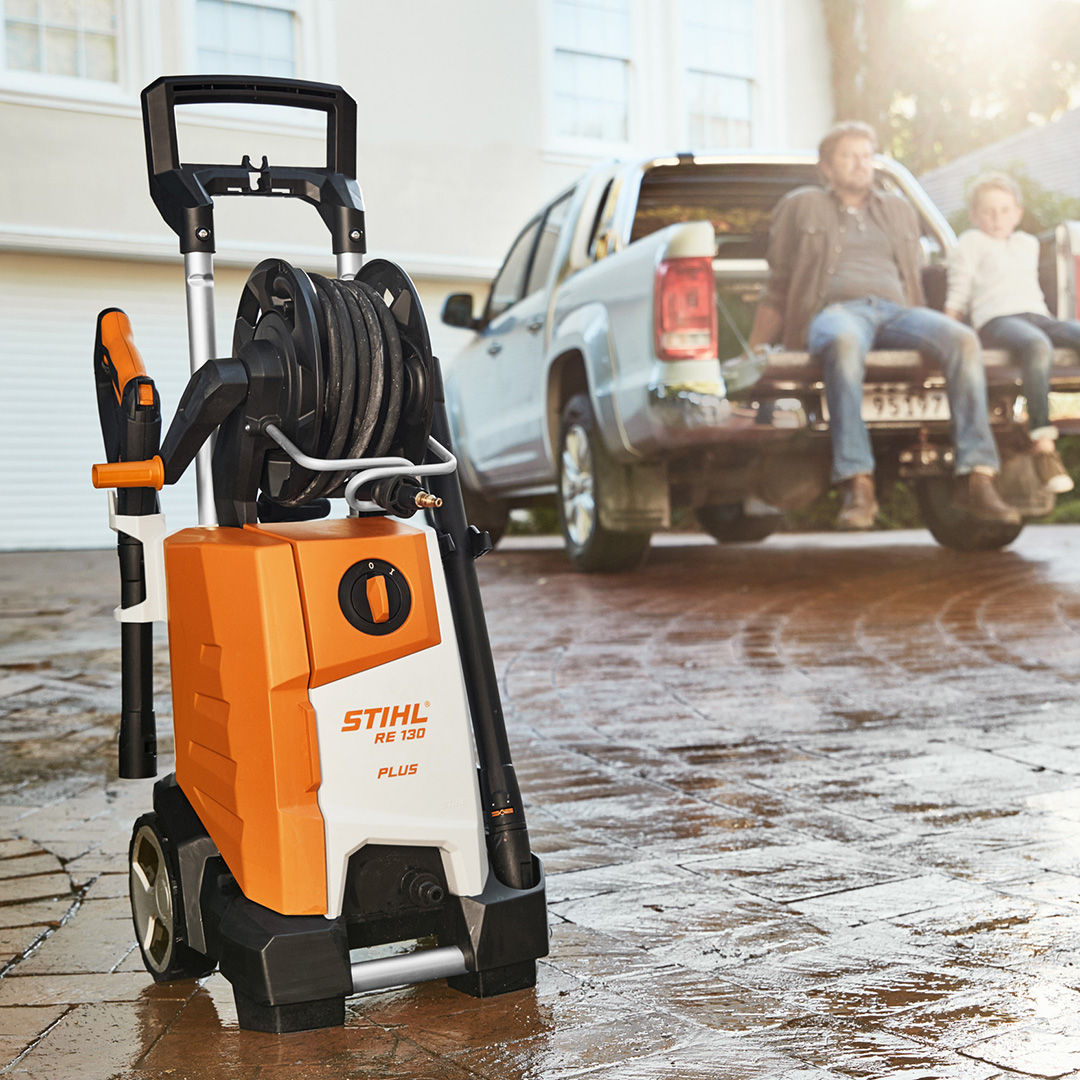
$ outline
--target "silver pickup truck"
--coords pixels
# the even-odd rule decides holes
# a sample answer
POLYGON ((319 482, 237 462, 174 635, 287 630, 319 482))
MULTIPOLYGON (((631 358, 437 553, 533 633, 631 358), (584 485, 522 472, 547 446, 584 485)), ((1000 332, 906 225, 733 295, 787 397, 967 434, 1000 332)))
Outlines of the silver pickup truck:
MULTIPOLYGON (((691 508, 702 527, 719 541, 760 541, 783 523, 783 511, 807 507, 829 486, 830 445, 821 370, 804 352, 751 353, 745 342, 767 275, 765 256, 771 210, 787 191, 818 180, 814 157, 737 154, 703 157, 687 155, 598 166, 539 211, 515 239, 478 316, 468 293, 447 297, 442 321, 476 331, 471 342, 445 365, 448 402, 472 521, 498 538, 510 508, 556 499, 569 558, 582 570, 624 569, 641 561, 653 531, 669 526, 673 509, 691 508)), ((992 550, 1013 541, 1021 528, 970 522, 951 505, 951 453, 943 376, 914 352, 873 352, 868 361, 864 405, 882 485, 903 477, 912 482, 924 522, 938 541, 957 550, 992 550)), ((991 420, 1002 457, 1001 494, 1028 518, 1048 513, 1053 501, 1036 483, 1026 446, 1020 373, 1002 352, 986 352, 991 420)), ((956 240, 952 229, 909 173, 890 158, 878 158, 878 184, 907 196, 920 215, 927 303, 941 308, 945 293, 945 256, 956 240)), ((1069 253, 1069 227, 1047 238, 1041 270, 1051 312, 1076 318, 1075 261, 1069 253)), ((1080 360, 1070 351, 1056 353, 1051 408, 1062 431, 1080 431, 1075 395, 1080 389, 1080 360)))

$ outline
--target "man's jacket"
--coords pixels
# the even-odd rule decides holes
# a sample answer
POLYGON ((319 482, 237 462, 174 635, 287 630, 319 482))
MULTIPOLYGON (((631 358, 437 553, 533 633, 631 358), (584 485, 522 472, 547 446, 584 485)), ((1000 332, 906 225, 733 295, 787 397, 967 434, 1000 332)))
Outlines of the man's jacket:
MULTIPOLYGON (((767 257, 770 269, 769 283, 762 302, 780 311, 783 318, 782 345, 791 350, 804 350, 810 321, 824 305, 829 279, 836 269, 841 251, 841 215, 845 212, 837 197, 823 187, 807 186, 792 191, 779 202, 773 214, 767 257)), ((867 205, 871 217, 888 237, 909 306, 922 306, 925 302, 921 279, 922 252, 919 243, 918 219, 914 210, 903 197, 874 189, 867 205)))

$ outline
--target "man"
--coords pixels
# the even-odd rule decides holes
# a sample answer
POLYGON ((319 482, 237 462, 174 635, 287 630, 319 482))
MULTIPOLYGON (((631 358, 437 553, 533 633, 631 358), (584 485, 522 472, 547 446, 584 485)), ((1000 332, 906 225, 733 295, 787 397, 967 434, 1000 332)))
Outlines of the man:
POLYGON ((767 291, 758 308, 750 338, 751 347, 780 339, 787 349, 806 349, 823 363, 833 454, 832 480, 844 491, 837 527, 850 530, 870 529, 878 513, 873 477, 874 459, 861 408, 866 357, 871 348, 917 350, 937 362, 945 374, 958 481, 955 505, 978 521, 1018 525, 1021 515, 1002 501, 992 482, 1000 463, 988 420, 986 386, 978 339, 972 329, 924 306, 918 220, 912 207, 902 197, 874 188, 875 131, 867 125, 849 121, 836 125, 819 143, 819 166, 827 187, 804 187, 787 194, 774 211, 768 254, 770 277, 767 291))

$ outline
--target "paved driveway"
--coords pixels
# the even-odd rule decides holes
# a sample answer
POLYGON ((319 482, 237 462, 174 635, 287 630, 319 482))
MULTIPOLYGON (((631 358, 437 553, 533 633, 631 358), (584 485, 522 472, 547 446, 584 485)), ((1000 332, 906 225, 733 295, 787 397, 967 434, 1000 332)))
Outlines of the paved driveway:
POLYGON ((221 978, 154 987, 132 950, 123 876, 129 823, 149 805, 149 783, 115 781, 112 720, 118 704, 111 553, 0 556, 0 1072, 12 1077, 492 1078, 802 1078, 1080 1076, 1080 528, 1030 528, 1006 552, 964 557, 939 548, 923 533, 772 538, 761 546, 721 548, 694 537, 665 540, 638 574, 603 578, 572 574, 553 542, 513 541, 479 563, 491 630, 534 845, 547 862, 552 946, 535 990, 479 1002, 433 984, 351 998, 345 1029, 276 1037, 238 1031, 230 991, 221 978))

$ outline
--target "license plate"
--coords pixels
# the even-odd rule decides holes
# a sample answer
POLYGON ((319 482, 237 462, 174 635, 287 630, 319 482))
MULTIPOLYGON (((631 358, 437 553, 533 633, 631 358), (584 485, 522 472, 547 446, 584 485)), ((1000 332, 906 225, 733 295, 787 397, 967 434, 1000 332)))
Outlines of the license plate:
MULTIPOLYGON (((950 414, 945 390, 932 389, 910 390, 904 387, 871 384, 864 386, 862 414, 864 422, 881 424, 938 421, 947 421, 950 414)), ((827 402, 823 397, 823 418, 827 421, 829 417, 827 402)))

